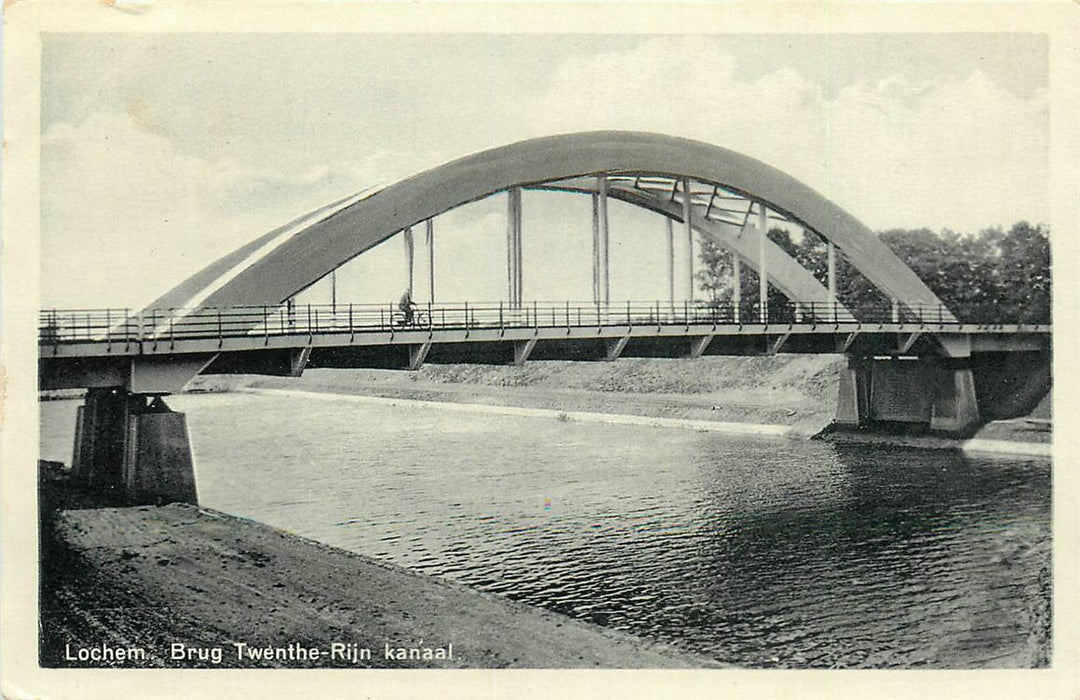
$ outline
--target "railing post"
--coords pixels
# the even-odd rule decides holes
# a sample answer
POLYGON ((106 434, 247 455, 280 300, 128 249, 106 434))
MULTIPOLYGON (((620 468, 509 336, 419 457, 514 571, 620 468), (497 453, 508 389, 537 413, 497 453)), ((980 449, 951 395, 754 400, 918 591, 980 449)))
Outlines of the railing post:
POLYGON ((499 326, 501 331, 505 330, 504 318, 503 303, 500 299, 499 306, 499 326))
POLYGON ((107 352, 111 352, 111 314, 110 309, 106 308, 105 313, 105 331, 107 346, 107 352))
POLYGON ((539 326, 538 321, 538 304, 536 300, 534 300, 533 307, 533 313, 534 329, 538 329, 539 326))
POLYGON ((631 304, 629 300, 627 300, 626 305, 626 311, 627 325, 630 326, 632 325, 631 316, 631 304))
POLYGON ((348 326, 350 334, 354 333, 353 328, 353 303, 350 302, 348 306, 348 326))
POLYGON ((467 300, 464 304, 465 328, 467 333, 470 329, 470 321, 468 304, 467 300))
POLYGON ((216 307, 217 320, 217 324, 219 339, 219 349, 223 344, 223 336, 222 315, 221 306, 216 307))

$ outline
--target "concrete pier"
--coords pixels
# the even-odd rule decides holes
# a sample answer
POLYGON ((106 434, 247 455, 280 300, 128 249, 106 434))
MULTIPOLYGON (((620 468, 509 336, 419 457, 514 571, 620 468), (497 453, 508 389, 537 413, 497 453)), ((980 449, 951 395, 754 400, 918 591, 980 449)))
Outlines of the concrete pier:
POLYGON ((835 424, 847 428, 855 428, 862 427, 868 419, 869 413, 869 391, 870 385, 867 362, 859 358, 849 357, 845 368, 841 370, 836 411, 835 424))
POLYGON ((950 437, 970 437, 984 421, 980 414, 980 405, 970 358, 902 358, 880 359, 850 357, 840 377, 835 425, 846 428, 866 428, 876 425, 905 424, 950 437))
POLYGON ((184 414, 171 411, 160 397, 153 398, 113 388, 88 390, 84 404, 78 408, 73 455, 73 477, 78 484, 90 490, 108 495, 112 499, 127 505, 140 505, 179 502, 198 504, 190 441, 184 414))

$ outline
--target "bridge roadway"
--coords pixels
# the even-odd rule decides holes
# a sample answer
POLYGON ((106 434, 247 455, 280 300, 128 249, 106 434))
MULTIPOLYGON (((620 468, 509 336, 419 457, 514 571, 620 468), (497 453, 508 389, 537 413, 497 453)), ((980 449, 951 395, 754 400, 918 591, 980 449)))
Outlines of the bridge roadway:
MULTIPOLYGON (((42 388, 126 385, 138 393, 172 393, 182 388, 183 368, 208 373, 298 374, 307 366, 418 368, 425 362, 522 364, 529 359, 614 360, 620 357, 686 357, 791 353, 841 353, 864 356, 956 357, 979 353, 1048 350, 1049 324, 969 324, 898 317, 891 308, 861 310, 859 321, 841 317, 831 305, 800 304, 769 308, 770 323, 760 323, 754 305, 692 305, 688 303, 630 302, 612 304, 535 302, 512 306, 505 303, 419 305, 409 323, 396 305, 351 304, 156 310, 134 316, 125 310, 42 311, 39 344, 42 388)), ((922 319, 936 316, 920 308, 922 319)))

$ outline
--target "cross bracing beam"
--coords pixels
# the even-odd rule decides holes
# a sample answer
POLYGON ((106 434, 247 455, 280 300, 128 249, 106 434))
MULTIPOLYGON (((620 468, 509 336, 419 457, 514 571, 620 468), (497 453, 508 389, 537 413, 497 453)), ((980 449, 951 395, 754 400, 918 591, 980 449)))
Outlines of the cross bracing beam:
MULTIPOLYGON (((534 139, 487 150, 441 165, 388 186, 346 198, 297 219, 258 238, 208 266, 150 304, 150 308, 192 309, 253 304, 278 304, 322 279, 332 270, 410 226, 507 188, 602 172, 621 174, 656 173, 720 185, 727 191, 768 202, 769 208, 833 241, 854 267, 888 296, 895 299, 916 318, 924 307, 938 309, 940 300, 869 228, 804 184, 766 164, 730 150, 700 142, 650 133, 609 131, 570 134, 534 139)), ((946 312, 948 322, 956 319, 946 312)))

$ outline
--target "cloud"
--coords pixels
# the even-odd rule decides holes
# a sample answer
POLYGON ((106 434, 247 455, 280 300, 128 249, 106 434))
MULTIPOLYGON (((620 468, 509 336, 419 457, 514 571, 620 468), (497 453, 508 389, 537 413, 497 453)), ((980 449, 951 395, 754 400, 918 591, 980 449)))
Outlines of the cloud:
POLYGON ((873 228, 907 226, 974 230, 991 225, 1008 225, 1021 218, 1046 221, 1048 105, 1045 89, 1025 98, 1008 91, 980 72, 917 83, 898 75, 877 80, 853 82, 828 99, 822 86, 794 68, 781 68, 752 79, 741 78, 734 59, 714 37, 665 37, 650 40, 622 52, 564 61, 550 90, 524 108, 552 131, 587 129, 639 129, 695 138, 746 153, 788 172, 837 202, 873 228))
MULTIPOLYGON (((447 109, 412 110, 399 124, 362 120, 365 141, 379 144, 365 151, 350 145, 360 122, 335 130, 333 120, 296 137, 288 120, 296 105, 282 98, 282 114, 252 112, 257 128, 221 132, 216 141, 187 141, 179 131, 156 128, 162 114, 173 114, 167 101, 94 112, 75 124, 56 123, 44 134, 42 146, 44 304, 138 306, 239 245, 307 211, 367 187, 388 182, 470 152, 535 136, 592 129, 653 130, 714 143, 753 156, 799 178, 875 229, 924 226, 969 231, 1024 219, 1047 221, 1048 104, 1045 89, 1014 93, 978 71, 912 78, 882 70, 828 92, 818 76, 828 70, 804 70, 802 64, 748 72, 721 37, 675 36, 653 38, 615 50, 574 51, 555 61, 546 79, 507 81, 498 92, 485 83, 463 82, 447 109), (283 143, 260 142, 276 132, 283 143)), ((442 223, 441 231, 478 231, 456 239, 464 255, 490 251, 500 235, 485 209, 442 223)), ((381 106, 405 99, 390 87, 375 88, 357 76, 357 91, 377 95, 381 106)), ((311 114, 337 114, 338 94, 326 92, 308 107, 311 114)), ((477 291, 489 296, 503 287, 501 281, 477 291)), ((453 286, 451 271, 440 267, 440 279, 453 286)), ((449 263, 455 255, 445 246, 439 249, 449 263)), ((550 230, 569 227, 551 218, 550 230)))
POLYGON ((302 213, 357 190, 376 176, 379 155, 362 162, 331 165, 290 173, 252 169, 229 159, 209 160, 185 153, 165 137, 142 130, 130 114, 97 112, 78 125, 58 124, 49 129, 42 138, 43 304, 76 304, 92 289, 94 305, 137 306, 186 278, 189 274, 258 235, 302 213))

